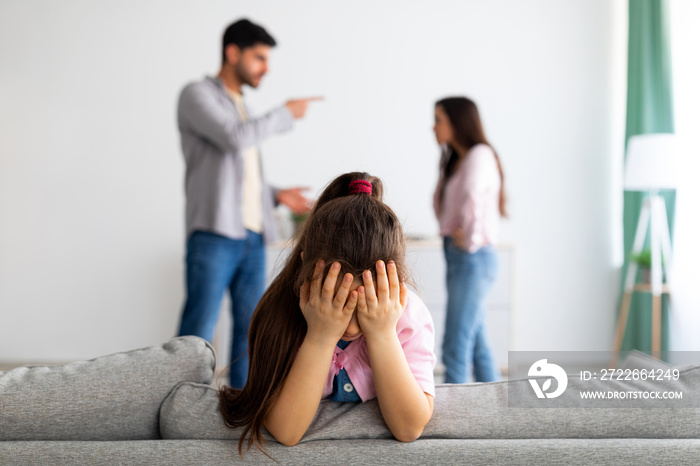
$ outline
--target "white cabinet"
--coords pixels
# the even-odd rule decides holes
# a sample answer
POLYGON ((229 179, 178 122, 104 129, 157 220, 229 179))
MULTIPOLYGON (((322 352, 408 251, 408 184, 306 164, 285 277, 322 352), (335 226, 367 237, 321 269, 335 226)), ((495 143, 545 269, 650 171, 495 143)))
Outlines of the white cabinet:
MULTIPOLYGON (((435 324, 436 338, 436 346, 435 351, 438 357, 438 373, 442 372, 441 347, 444 330, 447 297, 445 281, 446 266, 441 242, 437 240, 430 241, 412 241, 408 243, 407 259, 420 294, 431 313, 435 324)), ((497 364, 504 372, 507 368, 508 362, 508 351, 510 346, 513 299, 512 295, 513 283, 512 276, 514 268, 514 252, 511 247, 501 246, 496 248, 499 261, 499 273, 495 283, 487 298, 487 309, 486 324, 497 364)))

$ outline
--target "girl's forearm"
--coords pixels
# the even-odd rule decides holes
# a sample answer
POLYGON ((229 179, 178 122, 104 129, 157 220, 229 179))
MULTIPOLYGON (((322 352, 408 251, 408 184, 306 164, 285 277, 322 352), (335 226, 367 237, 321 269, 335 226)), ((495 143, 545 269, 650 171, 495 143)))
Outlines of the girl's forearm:
POLYGON ((367 343, 377 396, 382 414, 390 430, 397 440, 408 442, 415 440, 421 435, 425 426, 431 418, 433 410, 432 396, 426 394, 419 385, 410 369, 397 336, 394 332, 393 336, 388 335, 382 338, 367 339, 367 343))
POLYGON ((322 343, 306 338, 299 349, 289 374, 281 390, 278 398, 265 417, 264 424, 267 430, 281 443, 288 446, 297 444, 301 439, 313 420, 323 395, 323 390, 327 379, 334 350, 334 346, 322 343))

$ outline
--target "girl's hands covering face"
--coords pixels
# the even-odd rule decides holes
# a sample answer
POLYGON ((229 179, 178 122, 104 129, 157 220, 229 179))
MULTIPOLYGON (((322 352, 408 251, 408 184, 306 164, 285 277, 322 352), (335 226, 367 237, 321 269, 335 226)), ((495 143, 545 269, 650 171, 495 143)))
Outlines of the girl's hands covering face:
POLYGON ((397 271, 395 263, 391 260, 386 267, 383 261, 376 262, 377 287, 376 291, 370 271, 365 271, 362 276, 364 285, 358 288, 359 295, 357 303, 357 319, 366 339, 383 338, 396 334, 396 326, 402 314, 406 304, 407 289, 405 284, 399 282, 397 271))
POLYGON ((335 289, 341 267, 337 261, 333 263, 324 281, 323 279, 324 261, 319 260, 316 264, 312 280, 303 284, 300 291, 300 307, 307 324, 307 337, 321 343, 334 346, 340 340, 348 326, 358 300, 358 291, 349 291, 354 278, 351 274, 345 274, 337 293, 335 289))

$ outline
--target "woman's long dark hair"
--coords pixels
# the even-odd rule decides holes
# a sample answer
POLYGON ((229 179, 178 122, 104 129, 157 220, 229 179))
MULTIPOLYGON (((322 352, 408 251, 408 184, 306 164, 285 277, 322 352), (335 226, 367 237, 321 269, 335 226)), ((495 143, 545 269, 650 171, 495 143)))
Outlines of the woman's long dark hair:
POLYGON ((244 442, 247 438, 247 450, 254 444, 262 449, 264 441, 262 434, 264 417, 277 399, 307 331, 307 324, 299 306, 299 291, 302 284, 312 278, 317 260, 322 259, 326 264, 325 276, 334 261, 341 263, 341 277, 347 272, 359 277, 364 270, 373 270, 377 260, 395 261, 400 281, 411 283, 405 263, 405 243, 401 225, 393 211, 382 202, 383 188, 380 180, 365 173, 355 172, 339 176, 327 186, 316 203, 298 236, 297 243, 282 270, 267 289, 253 314, 249 331, 249 367, 247 383, 241 391, 227 386, 219 391, 220 409, 227 427, 244 427, 239 443, 239 453, 242 454, 244 442), (349 194, 349 182, 364 179, 372 184, 372 194, 349 194))
MULTIPOLYGON (((447 116, 454 133, 454 137, 457 143, 468 150, 478 144, 485 144, 493 148, 486 138, 476 104, 471 100, 465 97, 450 97, 439 101, 434 105, 441 108, 447 116)), ((458 154, 454 147, 448 146, 448 155, 440 167, 443 182, 439 195, 440 203, 442 203, 445 186, 448 180, 454 173, 458 163, 461 159, 463 154, 458 154)), ((501 164, 500 159, 494 149, 494 151, 501 181, 499 197, 499 210, 502 217, 507 217, 503 170, 501 164)))

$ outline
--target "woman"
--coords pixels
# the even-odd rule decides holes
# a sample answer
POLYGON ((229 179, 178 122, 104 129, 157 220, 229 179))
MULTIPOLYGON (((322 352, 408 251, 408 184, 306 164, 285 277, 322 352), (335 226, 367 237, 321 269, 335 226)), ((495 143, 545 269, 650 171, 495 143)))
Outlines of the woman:
POLYGON ((444 250, 447 266, 447 284, 448 298, 445 331, 442 349, 446 383, 464 383, 470 380, 473 372, 474 380, 478 382, 499 380, 499 372, 494 360, 485 326, 485 298, 496 277, 498 263, 493 245, 497 239, 500 217, 506 217, 502 167, 498 157, 486 139, 475 102, 462 96, 439 100, 435 106, 435 124, 433 129, 438 143, 442 149, 439 180, 434 195, 434 207, 444 241, 444 250))

